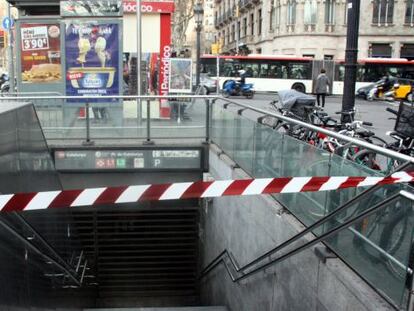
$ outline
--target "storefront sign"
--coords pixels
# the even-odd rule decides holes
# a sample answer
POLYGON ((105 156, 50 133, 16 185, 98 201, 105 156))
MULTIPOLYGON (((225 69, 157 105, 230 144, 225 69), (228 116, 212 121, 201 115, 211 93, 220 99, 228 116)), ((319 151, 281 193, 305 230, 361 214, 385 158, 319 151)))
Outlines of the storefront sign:
MULTIPOLYGON (((88 96, 119 95, 119 72, 120 68, 119 59, 119 28, 118 24, 109 24, 69 22, 66 27, 66 92, 68 96, 88 96)), ((98 99, 93 102, 100 101, 98 99)))
MULTIPOLYGON (((169 89, 169 71, 171 52, 171 19, 170 14, 161 14, 160 21, 161 32, 160 41, 160 61, 159 84, 159 95, 168 95, 169 89)), ((167 100, 161 100, 160 113, 161 117, 166 118, 170 118, 170 108, 169 104, 167 100)))
POLYGON ((69 17, 92 16, 123 16, 122 7, 122 0, 108 0, 104 1, 100 0, 60 0, 60 11, 61 16, 69 17))
POLYGON ((21 62, 22 66, 21 75, 21 79, 23 83, 48 83, 60 81, 62 76, 61 65, 60 29, 59 24, 41 24, 25 23, 21 25, 20 31, 21 39, 21 62))
MULTIPOLYGON (((174 2, 167 1, 165 2, 141 2, 141 12, 144 13, 172 13, 174 10, 174 2)), ((124 13, 136 13, 136 5, 137 7, 136 1, 123 1, 123 7, 124 13)))

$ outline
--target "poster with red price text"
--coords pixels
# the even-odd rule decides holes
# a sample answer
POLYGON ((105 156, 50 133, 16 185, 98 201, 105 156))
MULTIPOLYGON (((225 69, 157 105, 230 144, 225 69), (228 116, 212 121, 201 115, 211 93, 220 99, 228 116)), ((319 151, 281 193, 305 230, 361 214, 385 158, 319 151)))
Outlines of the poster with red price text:
POLYGON ((23 83, 51 83, 61 81, 62 76, 61 61, 60 30, 59 24, 49 24, 27 23, 21 25, 21 62, 22 66, 21 75, 21 79, 23 83))

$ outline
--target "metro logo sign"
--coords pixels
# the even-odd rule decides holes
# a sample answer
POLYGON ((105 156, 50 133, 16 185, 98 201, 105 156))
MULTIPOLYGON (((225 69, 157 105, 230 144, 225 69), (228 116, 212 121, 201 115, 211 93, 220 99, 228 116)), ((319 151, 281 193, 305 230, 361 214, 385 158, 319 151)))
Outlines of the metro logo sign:
MULTIPOLYGON (((141 12, 144 13, 170 13, 174 12, 174 2, 167 1, 165 2, 141 2, 141 12)), ((127 1, 123 0, 123 7, 124 13, 136 13, 136 1, 127 1)))

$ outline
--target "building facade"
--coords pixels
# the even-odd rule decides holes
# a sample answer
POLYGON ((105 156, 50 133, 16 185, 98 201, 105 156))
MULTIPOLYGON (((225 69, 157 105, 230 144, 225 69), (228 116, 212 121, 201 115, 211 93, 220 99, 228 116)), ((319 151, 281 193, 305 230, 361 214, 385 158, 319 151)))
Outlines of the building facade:
MULTIPOLYGON (((215 0, 214 23, 216 30, 215 41, 222 44, 222 53, 246 53, 279 55, 310 56, 319 59, 344 59, 345 55, 348 4, 346 0, 215 0)), ((414 0, 361 0, 359 38, 359 58, 377 57, 414 59, 414 0)))

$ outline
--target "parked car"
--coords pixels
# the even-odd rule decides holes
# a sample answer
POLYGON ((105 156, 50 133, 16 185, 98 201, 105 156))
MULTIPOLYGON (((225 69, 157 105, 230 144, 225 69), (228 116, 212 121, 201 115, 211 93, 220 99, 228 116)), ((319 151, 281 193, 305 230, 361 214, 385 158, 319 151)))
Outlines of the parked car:
MULTIPOLYGON (((217 81, 216 79, 211 77, 208 74, 202 73, 200 75, 200 85, 202 86, 201 90, 201 94, 206 95, 210 94, 211 93, 215 93, 216 91, 217 85, 217 81)), ((194 91, 196 88, 196 78, 194 75, 193 80, 194 91)))

